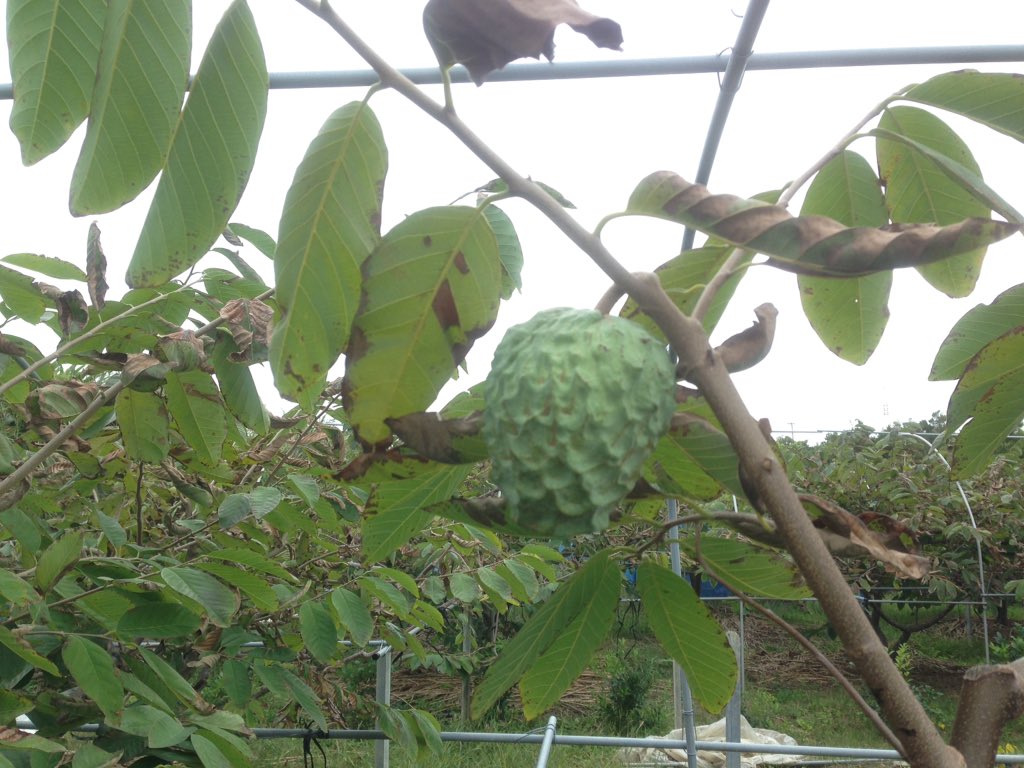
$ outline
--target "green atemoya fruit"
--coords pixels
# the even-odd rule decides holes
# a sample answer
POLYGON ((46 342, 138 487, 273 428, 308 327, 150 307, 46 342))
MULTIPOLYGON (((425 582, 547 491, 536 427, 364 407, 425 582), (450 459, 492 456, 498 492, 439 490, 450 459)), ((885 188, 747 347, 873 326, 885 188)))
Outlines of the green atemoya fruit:
POLYGON ((675 371, 664 345, 634 322, 592 310, 559 308, 542 311, 528 321, 510 329, 498 346, 484 388, 485 411, 483 433, 493 463, 491 477, 505 496, 509 520, 542 536, 566 536, 603 530, 609 526, 609 515, 637 482, 645 462, 664 433, 675 409, 675 371))

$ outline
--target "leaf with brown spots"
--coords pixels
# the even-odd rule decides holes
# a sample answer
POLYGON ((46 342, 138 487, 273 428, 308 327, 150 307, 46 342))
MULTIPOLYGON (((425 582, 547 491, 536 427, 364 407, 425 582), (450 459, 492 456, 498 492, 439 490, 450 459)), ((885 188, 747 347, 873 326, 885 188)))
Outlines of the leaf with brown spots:
POLYGON ((347 366, 343 391, 345 408, 360 439, 366 446, 387 442, 392 434, 386 420, 425 410, 462 362, 473 341, 488 330, 496 318, 500 297, 502 276, 498 245, 485 214, 474 207, 439 207, 414 213, 389 232, 364 265, 363 297, 347 350, 347 366))
POLYGON ((654 216, 687 225, 733 244, 769 256, 769 265, 798 274, 840 277, 857 276, 897 268, 925 265, 978 249, 1006 238, 1022 229, 1020 225, 980 218, 970 218, 948 226, 918 225, 900 225, 885 229, 845 226, 831 218, 819 216, 794 216, 781 207, 730 195, 713 195, 702 185, 689 183, 673 172, 661 171, 642 180, 630 198, 628 210, 632 214, 654 216))
POLYGON ((328 372, 348 343, 361 295, 361 266, 380 240, 381 195, 388 166, 387 150, 379 122, 364 102, 343 105, 328 118, 305 154, 286 197, 275 258, 277 313, 270 343, 270 359, 276 385, 282 394, 310 410, 326 384, 328 372))
POLYGON ((597 46, 621 51, 623 39, 620 25, 614 21, 585 11, 573 0, 430 0, 425 7, 423 17, 425 33, 442 67, 447 68, 457 63, 464 64, 476 84, 480 85, 491 72, 518 58, 527 57, 538 58, 542 55, 550 61, 554 56, 554 33, 557 26, 563 23, 587 37, 597 46))

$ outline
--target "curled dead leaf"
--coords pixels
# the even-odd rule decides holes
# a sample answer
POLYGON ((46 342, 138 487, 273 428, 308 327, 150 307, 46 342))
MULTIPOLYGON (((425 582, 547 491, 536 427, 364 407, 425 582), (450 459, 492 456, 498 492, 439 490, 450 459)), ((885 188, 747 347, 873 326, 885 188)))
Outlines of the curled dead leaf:
POLYGON ((430 0, 424 9, 423 20, 425 33, 442 67, 447 68, 456 63, 464 64, 475 84, 480 85, 489 74, 516 59, 525 57, 538 58, 542 55, 550 61, 554 55, 554 30, 562 23, 585 35, 597 46, 620 51, 623 39, 620 25, 614 21, 585 11, 573 0, 430 0))
POLYGON ((715 350, 730 373, 749 369, 763 360, 770 350, 773 342, 778 311, 771 303, 764 303, 754 310, 756 320, 752 326, 728 339, 715 350))
POLYGON ((902 225, 885 228, 849 227, 824 216, 794 216, 785 209, 762 201, 711 193, 702 185, 690 183, 673 172, 661 171, 650 175, 641 181, 631 196, 628 206, 629 213, 659 217, 689 226, 737 246, 769 256, 768 265, 797 274, 826 277, 852 277, 898 268, 920 266, 985 247, 1021 231, 1021 225, 984 218, 971 218, 942 227, 928 224, 902 225))
POLYGON ((203 340, 190 330, 181 330, 159 338, 157 344, 155 352, 159 360, 172 364, 178 372, 182 372, 194 370, 202 367, 206 360, 206 355, 203 340))
POLYGON ((122 369, 122 380, 127 387, 136 391, 149 392, 154 391, 165 383, 167 374, 173 367, 170 363, 163 362, 152 356, 140 353, 129 355, 122 369))
MULTIPOLYGON (((814 522, 816 527, 833 535, 855 547, 865 550, 902 578, 923 579, 929 572, 930 562, 927 557, 904 551, 898 539, 890 535, 882 535, 870 529, 865 521, 832 501, 810 494, 800 494, 800 498, 805 506, 810 505, 817 511, 814 522)), ((837 550, 836 545, 830 545, 830 549, 837 550)))
POLYGON ((105 304, 105 296, 109 287, 105 279, 107 263, 100 239, 100 230, 94 221, 90 226, 87 238, 87 285, 92 305, 98 309, 102 309, 105 304))
POLYGON ((76 334, 85 328, 88 323, 89 317, 88 305, 80 291, 75 290, 60 292, 56 300, 58 312, 58 318, 62 333, 66 337, 76 334))
POLYGON ((225 320, 225 324, 235 343, 236 350, 229 357, 236 362, 264 362, 267 358, 268 330, 274 311, 264 302, 253 299, 235 299, 226 303, 219 311, 219 316, 225 320))

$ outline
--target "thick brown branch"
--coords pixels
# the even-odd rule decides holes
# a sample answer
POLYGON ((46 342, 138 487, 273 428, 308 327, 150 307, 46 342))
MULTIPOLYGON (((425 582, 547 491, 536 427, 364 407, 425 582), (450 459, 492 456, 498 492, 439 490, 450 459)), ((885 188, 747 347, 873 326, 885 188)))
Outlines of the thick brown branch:
POLYGON ((1000 736, 1006 724, 1024 714, 1024 658, 1010 664, 994 666, 983 665, 972 668, 966 672, 953 728, 951 742, 964 756, 967 768, 987 768, 992 765, 999 746, 1000 736))

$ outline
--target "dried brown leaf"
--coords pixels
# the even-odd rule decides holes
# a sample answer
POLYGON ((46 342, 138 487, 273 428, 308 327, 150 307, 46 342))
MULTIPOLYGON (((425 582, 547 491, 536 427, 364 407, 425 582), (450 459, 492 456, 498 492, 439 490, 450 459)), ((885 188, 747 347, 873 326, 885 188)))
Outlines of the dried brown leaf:
POLYGON ((219 312, 219 316, 225 320, 225 324, 232 336, 237 350, 228 356, 235 362, 264 362, 267 358, 268 330, 274 311, 264 302, 253 299, 235 299, 226 303, 219 312))
POLYGON ((868 552, 879 561, 884 563, 899 576, 904 578, 919 579, 924 578, 929 572, 930 561, 926 557, 904 551, 901 546, 892 542, 891 537, 885 537, 871 530, 863 520, 831 501, 811 494, 801 494, 800 499, 805 505, 810 504, 821 513, 815 520, 815 525, 868 552))
POLYGON ((423 18, 426 36, 443 68, 462 62, 478 86, 489 74, 516 59, 524 57, 538 58, 542 55, 550 61, 554 55, 554 30, 560 24, 565 23, 577 32, 586 35, 596 46, 619 50, 623 41, 620 25, 614 21, 585 11, 573 0, 430 0, 425 7, 423 18))
POLYGON ((729 372, 738 372, 752 367, 763 360, 770 350, 773 342, 778 311, 771 303, 765 303, 755 309, 754 314, 757 319, 752 326, 728 339, 715 350, 729 372))
POLYGON ((63 335, 68 337, 81 331, 88 324, 89 314, 88 305, 79 290, 61 292, 57 298, 58 319, 63 335))
POLYGON ((819 216, 793 216, 784 208, 730 195, 713 195, 702 185, 690 183, 672 172, 662 171, 646 177, 634 191, 628 205, 628 212, 668 219, 694 228, 735 245, 769 256, 769 264, 785 271, 814 276, 850 277, 899 268, 920 266, 988 246, 1021 230, 1021 225, 982 218, 971 218, 943 227, 924 224, 891 226, 886 228, 848 227, 830 218, 819 216))
POLYGON ((87 257, 86 261, 87 271, 87 285, 92 305, 98 309, 102 309, 105 304, 105 296, 109 287, 105 280, 107 263, 100 239, 100 230, 94 221, 90 226, 87 239, 87 257))

